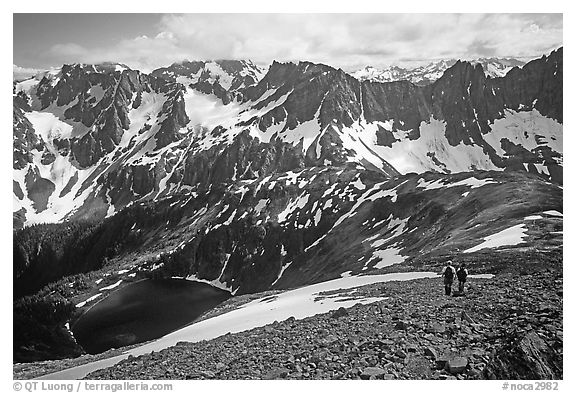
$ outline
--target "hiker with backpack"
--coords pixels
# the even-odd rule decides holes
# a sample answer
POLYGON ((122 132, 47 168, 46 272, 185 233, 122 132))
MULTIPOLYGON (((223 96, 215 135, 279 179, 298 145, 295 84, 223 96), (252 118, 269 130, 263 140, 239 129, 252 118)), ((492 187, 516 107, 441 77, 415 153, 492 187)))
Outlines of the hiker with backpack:
POLYGON ((445 293, 446 295, 450 296, 452 291, 452 286, 454 278, 456 274, 455 270, 452 266, 452 261, 448 259, 447 264, 442 271, 443 281, 444 279, 445 293))
POLYGON ((456 273, 459 283, 459 292, 462 293, 464 292, 464 288, 467 276, 468 276, 468 272, 466 268, 464 263, 462 263, 458 269, 456 273))

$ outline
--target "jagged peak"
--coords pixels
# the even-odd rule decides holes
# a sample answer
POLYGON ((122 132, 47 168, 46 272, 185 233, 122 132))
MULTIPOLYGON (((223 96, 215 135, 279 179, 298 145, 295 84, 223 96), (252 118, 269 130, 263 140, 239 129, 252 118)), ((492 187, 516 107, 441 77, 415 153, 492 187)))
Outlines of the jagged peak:
POLYGON ((94 64, 86 63, 67 63, 62 65, 61 69, 63 72, 67 72, 73 69, 81 69, 88 72, 111 72, 129 70, 133 70, 126 65, 122 63, 114 62, 102 62, 100 63, 92 63, 94 64))
POLYGON ((191 66, 204 67, 209 64, 216 64, 222 67, 226 67, 230 65, 239 65, 243 67, 248 67, 261 68, 255 63, 249 59, 213 59, 195 60, 186 59, 179 61, 175 62, 168 66, 158 68, 157 70, 172 68, 187 67, 191 66))
POLYGON ((320 70, 332 72, 338 71, 345 72, 340 69, 336 70, 338 69, 322 63, 316 63, 311 61, 305 60, 294 62, 290 61, 286 62, 281 62, 274 60, 270 66, 268 73, 272 73, 280 71, 291 70, 297 70, 305 74, 309 69, 316 70, 320 70))
POLYGON ((435 82, 437 82, 447 77, 451 77, 458 74, 465 75, 477 75, 478 77, 485 78, 484 70, 481 64, 479 63, 474 64, 467 60, 457 60, 454 64, 444 71, 443 75, 435 82))

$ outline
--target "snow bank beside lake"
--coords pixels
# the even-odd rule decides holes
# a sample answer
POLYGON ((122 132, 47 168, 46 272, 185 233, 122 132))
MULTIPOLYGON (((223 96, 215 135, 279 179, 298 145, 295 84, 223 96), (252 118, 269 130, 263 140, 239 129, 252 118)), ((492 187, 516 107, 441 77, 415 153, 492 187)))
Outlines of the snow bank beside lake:
POLYGON ((264 301, 260 299, 252 301, 234 310, 188 326, 167 335, 157 340, 130 350, 118 356, 101 360, 43 376, 38 379, 54 379, 58 380, 79 379, 96 370, 109 367, 121 361, 130 355, 137 356, 173 346, 180 341, 196 342, 215 338, 228 333, 235 333, 266 325, 278 321, 293 317, 300 319, 334 310, 340 307, 349 308, 358 303, 367 304, 385 299, 381 297, 354 298, 345 293, 329 297, 319 297, 320 292, 349 289, 379 282, 396 281, 404 281, 422 278, 430 278, 437 277, 437 273, 427 272, 413 272, 409 273, 395 273, 380 275, 350 276, 307 286, 282 293, 270 300, 264 301))

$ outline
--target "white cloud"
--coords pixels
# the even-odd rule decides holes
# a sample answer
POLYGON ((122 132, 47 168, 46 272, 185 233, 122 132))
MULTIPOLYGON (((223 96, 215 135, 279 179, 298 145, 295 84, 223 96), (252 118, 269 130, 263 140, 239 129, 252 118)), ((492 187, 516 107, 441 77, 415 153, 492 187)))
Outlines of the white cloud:
POLYGON ((158 26, 158 34, 152 37, 142 36, 122 40, 107 48, 82 48, 75 44, 58 44, 51 48, 51 54, 69 61, 80 61, 90 63, 102 61, 116 61, 146 71, 184 59, 250 59, 262 63, 269 63, 273 60, 286 61, 309 60, 347 69, 351 69, 370 64, 378 66, 442 58, 471 58, 491 56, 538 56, 562 45, 562 15, 478 14, 184 14, 163 16, 158 26))
POLYGON ((64 58, 71 57, 81 57, 86 55, 89 51, 81 46, 77 44, 73 43, 60 43, 55 45, 51 48, 51 52, 64 58))
POLYGON ((13 64, 13 80, 20 80, 27 79, 33 76, 42 71, 43 70, 32 68, 21 67, 13 64))

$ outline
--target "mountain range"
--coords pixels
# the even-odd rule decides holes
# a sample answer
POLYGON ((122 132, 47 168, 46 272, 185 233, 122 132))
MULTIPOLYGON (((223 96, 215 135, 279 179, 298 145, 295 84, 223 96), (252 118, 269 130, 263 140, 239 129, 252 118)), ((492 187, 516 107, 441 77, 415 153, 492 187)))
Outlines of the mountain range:
MULTIPOLYGON (((563 113, 563 52, 562 48, 525 64, 499 62, 504 68, 491 68, 494 62, 446 62, 415 74, 393 69, 369 78, 369 72, 351 74, 324 64, 273 62, 266 70, 249 61, 184 61, 145 74, 121 64, 71 64, 13 84, 14 281, 16 297, 33 294, 49 283, 61 283, 73 275, 89 274, 93 283, 70 287, 53 302, 88 307, 108 277, 118 277, 122 285, 142 277, 181 277, 206 282, 237 295, 300 286, 330 279, 373 272, 421 268, 446 255, 472 256, 483 248, 511 247, 517 252, 556 249, 562 245, 563 113), (484 245, 495 234, 514 241, 484 245), (378 78, 400 79, 381 82, 378 78)), ((72 305, 58 327, 75 316, 72 305)))
MULTIPOLYGON (((390 82, 403 80, 407 80, 417 85, 424 85, 429 84, 440 78, 446 70, 454 65, 457 61, 455 58, 448 60, 444 60, 434 61, 422 66, 405 68, 406 67, 390 66, 380 69, 370 66, 350 73, 360 81, 368 80, 376 82, 390 82)), ((487 77, 493 78, 504 77, 512 68, 516 67, 520 68, 527 63, 524 61, 512 58, 481 58, 469 61, 473 65, 481 65, 487 77)))
POLYGON ((267 73, 248 62, 204 62, 176 64, 147 75, 120 65, 66 65, 58 72, 15 84, 14 91, 14 189, 17 224, 40 222, 60 222, 66 219, 97 216, 103 218, 137 200, 157 199, 184 190, 206 187, 215 182, 251 179, 279 172, 313 166, 337 166, 350 162, 381 172, 390 177, 403 173, 432 170, 447 173, 471 170, 519 169, 542 175, 556 182, 561 181, 562 153, 561 125, 562 81, 561 54, 560 50, 509 73, 505 78, 486 78, 481 66, 458 61, 433 84, 420 87, 406 81, 387 83, 361 82, 342 71, 324 65, 308 63, 273 63, 267 73))

